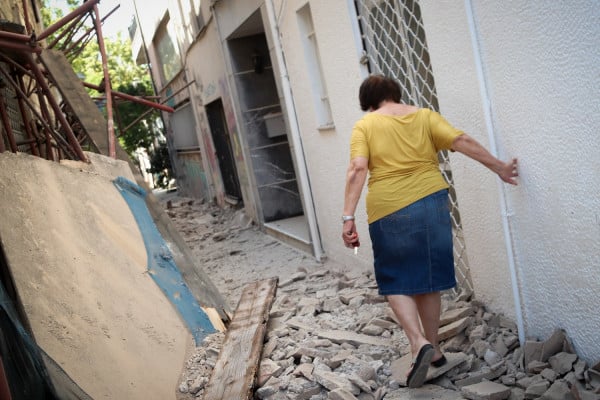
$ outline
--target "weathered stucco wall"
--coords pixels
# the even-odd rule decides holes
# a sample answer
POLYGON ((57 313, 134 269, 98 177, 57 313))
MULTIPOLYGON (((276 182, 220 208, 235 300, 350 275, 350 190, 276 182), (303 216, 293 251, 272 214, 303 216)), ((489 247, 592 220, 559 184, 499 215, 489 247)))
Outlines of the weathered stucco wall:
MULTIPOLYGON (((501 157, 517 156, 520 161, 520 187, 505 189, 510 221, 510 234, 527 337, 547 338, 555 328, 564 328, 572 339, 579 354, 590 362, 596 362, 600 356, 600 345, 597 340, 600 300, 596 294, 600 288, 600 278, 597 272, 600 265, 600 202, 597 194, 600 189, 600 162, 597 155, 600 100, 596 89, 598 76, 597 47, 600 37, 600 29, 597 24, 599 12, 595 1, 584 1, 570 6, 540 1, 501 3, 473 1, 475 26, 490 100, 495 140, 501 157)), ((455 124, 488 145, 487 135, 465 4, 452 1, 421 1, 427 36, 442 112, 455 124)), ((460 156, 453 156, 452 160, 476 293, 497 310, 512 315, 504 238, 500 226, 499 190, 490 174, 475 163, 460 156)))
MULTIPOLYGON (((366 268, 371 268, 372 256, 363 197, 356 212, 361 245, 358 257, 353 256, 352 251, 344 247, 341 238, 341 215, 343 207, 346 170, 349 162, 349 139, 353 125, 362 115, 358 102, 358 88, 362 79, 356 44, 353 39, 350 13, 345 0, 329 1, 309 1, 326 90, 330 102, 334 127, 320 130, 311 88, 312 80, 316 78, 309 74, 300 33, 297 11, 307 3, 303 1, 286 1, 280 18, 282 40, 299 123, 302 140, 323 247, 327 256, 343 262, 361 264, 366 268)), ((281 1, 275 1, 275 9, 280 11, 281 1)))

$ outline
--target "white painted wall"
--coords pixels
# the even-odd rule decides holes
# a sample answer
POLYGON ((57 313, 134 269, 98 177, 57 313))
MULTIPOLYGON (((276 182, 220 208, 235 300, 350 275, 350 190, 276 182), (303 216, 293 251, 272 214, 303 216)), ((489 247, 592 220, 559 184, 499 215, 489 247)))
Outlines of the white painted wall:
MULTIPOLYGON (((600 298, 596 295, 600 289, 600 171, 598 130, 600 105, 597 82, 600 75, 597 45, 600 41, 599 10, 594 0, 572 3, 539 1, 519 1, 493 2, 473 1, 475 21, 490 98, 496 144, 501 157, 517 156, 520 161, 520 186, 506 191, 510 214, 510 232, 515 258, 527 337, 545 339, 557 328, 565 328, 581 356, 589 362, 597 362, 600 357, 600 343, 598 337, 600 298)), ((423 15, 441 109, 450 121, 488 145, 464 2, 450 0, 421 0, 423 15)), ((478 164, 454 154, 452 161, 476 294, 494 309, 512 315, 505 248, 500 223, 499 193, 493 177, 478 164)))
POLYGON ((350 21, 351 16, 345 0, 311 1, 285 1, 277 0, 274 8, 280 13, 280 27, 287 66, 293 93, 316 212, 323 246, 326 256, 348 264, 353 263, 360 264, 366 269, 372 268, 372 255, 363 196, 357 211, 357 221, 362 246, 357 258, 352 251, 344 247, 341 238, 341 218, 344 196, 345 175, 349 160, 349 139, 353 125, 362 115, 358 101, 358 90, 362 77, 350 21), (320 131, 311 89, 311 79, 305 58, 296 12, 307 3, 310 4, 322 65, 325 84, 331 105, 334 128, 320 131))

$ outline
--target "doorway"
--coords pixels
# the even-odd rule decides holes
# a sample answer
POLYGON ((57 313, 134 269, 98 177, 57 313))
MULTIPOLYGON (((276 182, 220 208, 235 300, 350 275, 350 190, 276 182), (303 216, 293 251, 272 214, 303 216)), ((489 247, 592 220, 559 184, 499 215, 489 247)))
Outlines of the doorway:
POLYGON ((225 193, 228 200, 233 201, 237 204, 242 201, 241 190, 237 173, 230 135, 227 126, 222 101, 219 99, 206 105, 205 106, 207 117, 211 132, 216 154, 218 161, 225 193))
POLYGON ((308 252, 313 253, 308 223, 304 210, 300 186, 297 178, 295 161, 292 154, 287 122, 278 89, 268 44, 260 11, 258 9, 238 27, 227 39, 233 78, 237 94, 244 140, 247 147, 258 201, 257 211, 267 232, 308 252))

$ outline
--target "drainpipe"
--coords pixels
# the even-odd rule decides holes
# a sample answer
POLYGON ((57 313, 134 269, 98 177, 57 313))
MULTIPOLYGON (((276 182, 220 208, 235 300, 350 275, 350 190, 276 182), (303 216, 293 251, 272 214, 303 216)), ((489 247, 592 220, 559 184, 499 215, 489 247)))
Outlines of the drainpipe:
MULTIPOLYGON (((465 0, 465 5, 472 44, 478 79, 483 106, 487 132, 489 141, 490 152, 497 157, 496 136, 493 120, 493 113, 491 101, 489 95, 488 85, 483 65, 481 49, 479 45, 479 36, 474 15, 472 0, 465 0)), ((523 345, 525 341, 525 336, 522 312, 522 305, 519 288, 515 262, 509 218, 513 214, 508 212, 505 186, 501 180, 497 179, 502 216, 502 221, 505 245, 508 259, 517 321, 517 327, 520 344, 523 345)))
POLYGON ((293 149, 300 177, 299 181, 310 232, 314 253, 317 260, 321 261, 324 255, 321 245, 320 235, 318 230, 315 211, 307 168, 306 161, 304 157, 299 125, 295 109, 291 86, 285 61, 283 51, 278 24, 275 15, 273 0, 267 0, 265 3, 276 57, 280 72, 280 79, 282 86, 283 95, 290 126, 293 149))

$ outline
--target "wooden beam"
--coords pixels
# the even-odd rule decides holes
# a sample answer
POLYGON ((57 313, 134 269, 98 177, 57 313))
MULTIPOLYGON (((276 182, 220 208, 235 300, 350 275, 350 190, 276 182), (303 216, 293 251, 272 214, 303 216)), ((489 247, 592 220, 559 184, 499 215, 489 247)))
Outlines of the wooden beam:
POLYGON ((203 400, 217 400, 228 399, 251 400, 253 395, 252 390, 257 372, 269 314, 276 292, 278 278, 271 279, 250 283, 245 286, 225 337, 224 344, 204 393, 203 400))

